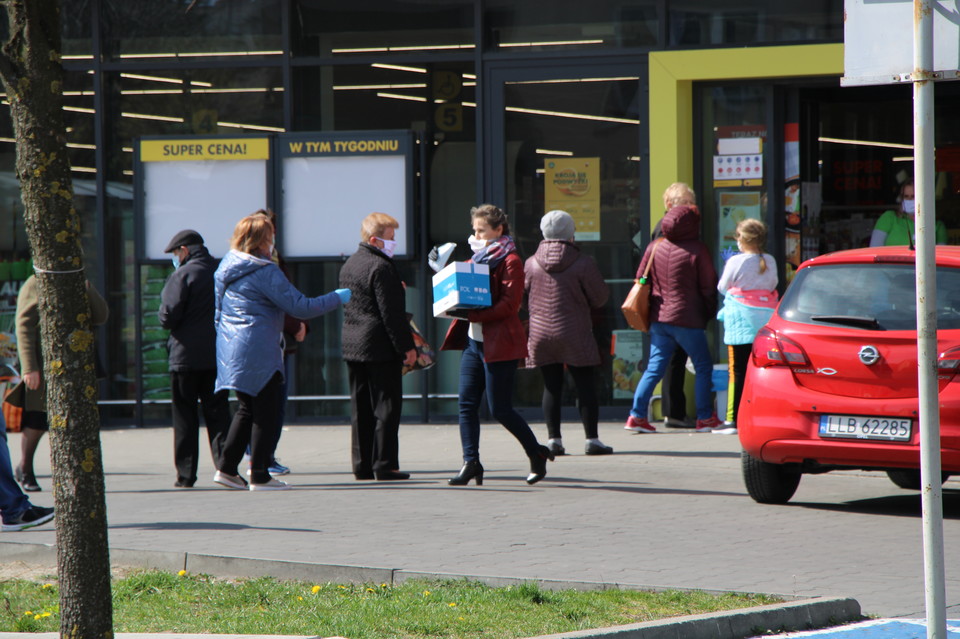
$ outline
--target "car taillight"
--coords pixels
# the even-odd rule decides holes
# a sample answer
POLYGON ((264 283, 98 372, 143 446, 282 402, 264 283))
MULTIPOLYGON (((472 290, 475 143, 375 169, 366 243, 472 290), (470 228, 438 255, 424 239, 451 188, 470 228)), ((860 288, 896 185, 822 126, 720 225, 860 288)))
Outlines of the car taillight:
POLYGON ((960 371, 960 347, 955 347, 943 352, 938 356, 937 366, 938 380, 941 385, 954 381, 960 371))
POLYGON ((773 330, 767 327, 762 327, 753 341, 752 355, 754 363, 758 367, 781 366, 787 366, 796 367, 801 366, 810 367, 810 361, 801 346, 789 338, 779 335, 773 330))

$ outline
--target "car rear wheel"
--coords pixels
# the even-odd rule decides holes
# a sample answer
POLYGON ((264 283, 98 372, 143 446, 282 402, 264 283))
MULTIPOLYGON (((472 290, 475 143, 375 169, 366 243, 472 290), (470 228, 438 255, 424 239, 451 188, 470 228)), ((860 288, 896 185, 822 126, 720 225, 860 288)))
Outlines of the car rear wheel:
MULTIPOLYGON (((920 490, 922 486, 920 469, 889 469, 886 472, 890 480, 900 488, 912 490, 920 490)), ((949 473, 941 473, 941 483, 945 482, 949 477, 949 473)))
POLYGON ((742 451, 741 458, 742 472, 746 489, 751 498, 758 503, 769 504, 783 504, 788 502, 794 494, 799 484, 801 477, 799 470, 783 465, 764 462, 749 455, 746 451, 742 451))

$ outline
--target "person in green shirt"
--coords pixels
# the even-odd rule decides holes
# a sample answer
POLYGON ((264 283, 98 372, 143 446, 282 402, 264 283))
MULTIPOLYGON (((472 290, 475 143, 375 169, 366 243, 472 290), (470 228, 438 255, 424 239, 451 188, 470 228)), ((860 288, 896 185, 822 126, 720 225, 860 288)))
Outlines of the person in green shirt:
MULTIPOLYGON (((882 246, 915 245, 916 241, 914 220, 916 209, 914 185, 912 181, 906 181, 901 185, 898 199, 900 203, 899 210, 886 210, 877 221, 871 236, 870 247, 882 246)), ((947 244, 947 230, 945 224, 941 221, 937 221, 935 226, 936 244, 947 244)))

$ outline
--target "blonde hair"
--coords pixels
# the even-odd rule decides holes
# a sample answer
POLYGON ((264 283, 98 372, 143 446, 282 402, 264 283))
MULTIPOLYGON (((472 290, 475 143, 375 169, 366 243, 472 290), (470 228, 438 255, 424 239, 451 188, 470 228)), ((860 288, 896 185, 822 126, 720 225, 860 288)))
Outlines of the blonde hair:
POLYGON ((381 237, 387 228, 391 228, 395 229, 399 228, 399 222, 394 218, 386 213, 374 212, 365 217, 361 225, 361 240, 367 244, 372 237, 381 237))
POLYGON ((696 197, 695 193, 688 184, 681 182, 676 182, 667 187, 663 194, 664 208, 668 211, 675 206, 682 205, 696 205, 696 197))
POLYGON ((262 213, 258 212, 243 218, 236 224, 231 242, 231 248, 244 253, 252 254, 267 242, 272 242, 275 234, 273 225, 267 216, 262 213))
POLYGON ((737 224, 736 231, 738 241, 744 245, 750 248, 761 257, 759 271, 762 275, 767 269, 766 261, 763 255, 763 248, 765 247, 767 235, 767 225, 760 220, 752 218, 748 218, 741 221, 737 224))

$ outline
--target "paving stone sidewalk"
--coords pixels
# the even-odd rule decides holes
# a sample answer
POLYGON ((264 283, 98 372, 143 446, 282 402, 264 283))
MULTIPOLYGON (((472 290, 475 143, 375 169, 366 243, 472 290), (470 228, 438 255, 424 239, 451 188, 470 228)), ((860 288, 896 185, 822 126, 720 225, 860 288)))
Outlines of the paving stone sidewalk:
MULTIPOLYGON (((401 431, 401 462, 414 478, 405 482, 357 482, 349 465, 350 428, 342 426, 291 426, 282 438, 279 455, 294 471, 287 479, 296 489, 283 492, 230 491, 212 483, 213 468, 203 443, 200 479, 194 489, 175 489, 170 428, 106 429, 102 434, 107 486, 112 558, 115 562, 150 556, 162 567, 248 571, 253 559, 263 571, 288 570, 294 575, 338 575, 395 581, 423 574, 465 575, 503 581, 538 579, 557 586, 567 583, 773 593, 791 597, 853 597, 867 615, 923 617, 923 576, 919 494, 898 489, 880 473, 839 473, 805 478, 790 506, 756 505, 744 492, 739 469, 738 438, 670 429, 654 435, 632 435, 614 423, 602 423, 601 438, 617 450, 613 456, 583 456, 579 427, 567 425, 567 455, 550 464, 547 479, 532 487, 524 483, 528 463, 518 443, 498 424, 484 424, 480 452, 486 471, 484 487, 448 487, 445 482, 461 464, 457 426, 404 424, 401 431)), ((960 605, 956 569, 960 564, 960 483, 949 481, 944 494, 948 614, 960 605)), ((52 527, 2 536, 0 560, 16 560, 18 550, 55 542, 52 527)), ((40 505, 50 504, 46 443, 38 453, 39 482, 45 491, 31 496, 40 505)), ((18 435, 10 435, 11 449, 18 450, 18 435)), ((533 427, 544 440, 543 424, 533 427)))

